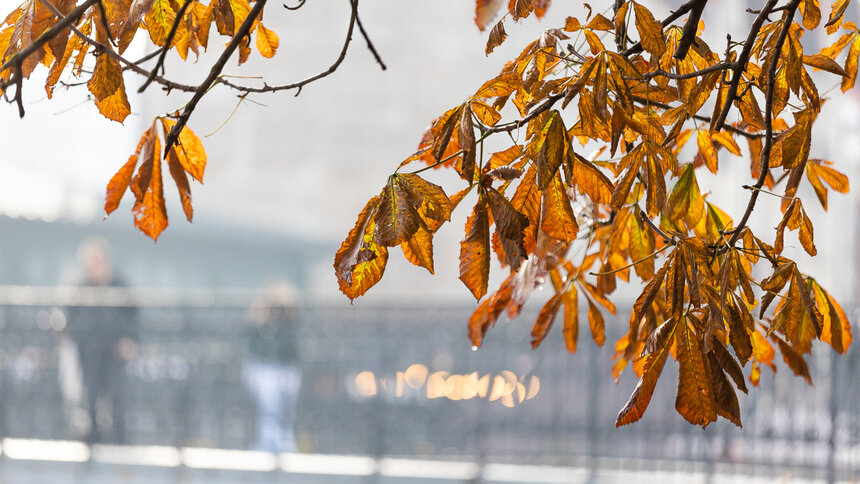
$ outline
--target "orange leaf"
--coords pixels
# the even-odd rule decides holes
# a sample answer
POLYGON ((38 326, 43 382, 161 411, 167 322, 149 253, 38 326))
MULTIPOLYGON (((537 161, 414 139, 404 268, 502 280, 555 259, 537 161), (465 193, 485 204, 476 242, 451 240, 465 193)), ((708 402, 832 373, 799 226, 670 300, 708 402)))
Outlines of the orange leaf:
POLYGON ((261 25, 263 24, 258 22, 256 30, 256 47, 263 57, 270 58, 274 56, 279 45, 279 40, 277 34, 261 25))
POLYGON ((569 290, 562 294, 562 301, 564 305, 563 319, 563 334, 567 350, 573 355, 576 351, 578 336, 578 295, 575 286, 571 284, 569 290))
POLYGON ((713 392, 710 377, 705 368, 698 335, 691 330, 692 321, 683 320, 679 325, 679 329, 676 333, 677 351, 677 358, 680 366, 679 373, 678 389, 675 402, 675 408, 684 418, 692 424, 704 427, 716 420, 717 416, 714 409, 713 392))
POLYGON ((579 228, 572 210, 567 192, 558 172, 551 180, 546 188, 543 192, 543 207, 542 211, 543 215, 541 230, 548 235, 553 238, 567 242, 570 242, 576 239, 579 228))
POLYGON ((666 44, 663 35, 663 27, 653 16, 649 10, 640 4, 633 2, 635 14, 635 23, 637 31, 639 32, 642 46, 646 51, 656 56, 661 56, 666 49, 666 44))
POLYGON ((146 157, 135 178, 138 182, 138 197, 132 209, 135 226, 145 234, 156 241, 168 224, 163 189, 159 141, 158 136, 153 136, 150 144, 151 148, 150 155, 146 157))
POLYGON ((489 24, 497 15, 499 10, 504 3, 504 0, 476 0, 475 19, 475 23, 481 31, 484 31, 489 24))
POLYGON ((340 290, 351 300, 362 295, 380 280, 384 272, 388 257, 387 247, 376 243, 374 236, 374 215, 380 204, 380 197, 376 196, 369 201, 359 215, 356 223, 339 249, 334 260, 334 267, 340 290))
POLYGON ((486 294, 488 285, 490 254, 489 220, 486 202, 481 198, 476 205, 472 214, 468 219, 466 224, 467 236, 461 243, 460 258, 460 279, 478 300, 486 294))
POLYGON ((180 197, 180 201, 184 212, 188 221, 191 222, 193 217, 193 210, 191 202, 191 192, 188 180, 185 172, 179 160, 175 149, 171 148, 167 157, 168 167, 171 175, 177 187, 180 197))
MULTIPOLYGON (((179 134, 178 141, 174 148, 176 151, 178 160, 182 166, 193 178, 202 184, 205 169, 207 162, 207 157, 201 141, 193 132, 193 131, 185 125, 179 134)), ((169 131, 177 122, 169 118, 163 117, 161 119, 165 133, 169 131)))
POLYGON ((505 31, 504 26, 503 20, 500 20, 494 27, 491 31, 489 35, 485 50, 485 54, 487 55, 491 54, 493 50, 504 42, 508 35, 505 31))
POLYGON ((496 230, 508 263, 514 271, 518 270, 521 262, 528 257, 524 244, 524 230, 530 223, 526 216, 518 212, 504 196, 491 187, 488 192, 489 205, 495 222, 496 230))
POLYGON ((533 349, 538 347, 542 341, 546 338, 560 309, 561 295, 555 293, 542 308, 536 320, 531 333, 532 338, 531 345, 533 349))
POLYGON ((650 335, 646 344, 646 352, 643 373, 626 405, 619 413, 616 420, 616 428, 625 425, 638 421, 642 417, 650 402, 654 389, 670 351, 678 323, 677 321, 670 319, 665 322, 650 335))
POLYGON ((410 239, 401 243, 401 248, 405 258, 414 265, 425 268, 432 274, 434 274, 433 247, 432 242, 433 234, 421 226, 410 239))

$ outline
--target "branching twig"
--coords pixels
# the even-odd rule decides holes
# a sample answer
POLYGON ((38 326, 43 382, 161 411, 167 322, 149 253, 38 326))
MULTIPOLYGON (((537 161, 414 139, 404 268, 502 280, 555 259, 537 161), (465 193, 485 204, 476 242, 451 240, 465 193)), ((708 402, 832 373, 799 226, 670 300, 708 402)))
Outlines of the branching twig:
POLYGON ((230 42, 212 67, 208 76, 197 88, 192 98, 186 106, 174 125, 165 137, 165 144, 164 149, 165 157, 168 152, 176 142, 181 131, 184 127, 199 102, 208 90, 217 80, 226 63, 233 53, 248 34, 253 24, 261 12, 266 3, 266 0, 257 0, 249 13, 239 28, 230 42))
POLYGON ((184 21, 184 13, 193 0, 185 0, 177 13, 166 39, 155 66, 151 70, 145 81, 138 90, 139 93, 143 93, 159 72, 164 73, 163 65, 167 54, 170 48, 179 26, 182 21, 184 21))
POLYGON ((641 207, 637 213, 641 220, 647 224, 652 230, 662 238, 665 244, 671 245, 675 245, 675 240, 663 231, 653 223, 641 207))
POLYGON ((719 71, 736 68, 736 64, 726 62, 713 65, 703 69, 685 74, 676 74, 659 69, 647 73, 642 76, 643 79, 652 79, 659 76, 675 80, 684 80, 699 77, 717 71, 719 71))
MULTIPOLYGON (((773 142, 773 104, 776 66, 778 62, 771 62, 767 79, 765 117, 765 141, 760 155, 761 173, 753 188, 745 211, 732 236, 727 245, 731 248, 736 243, 754 208, 759 194, 769 172, 769 160, 773 142)), ((778 56, 789 32, 796 10, 800 0, 791 0, 787 5, 782 27, 772 52, 778 56)), ((775 2, 769 1, 767 5, 772 5, 775 2)))
MULTIPOLYGON (((733 71, 733 76, 729 86, 725 101, 719 116, 712 121, 711 127, 713 131, 718 131, 722 128, 729 111, 738 93, 738 88, 741 77, 745 69, 757 36, 764 22, 778 1, 779 0, 768 0, 754 21, 751 27, 747 38, 743 44, 743 48, 739 56, 736 61, 733 71)), ((779 52, 777 50, 774 54, 778 56, 779 52)))
POLYGON ((355 24, 358 5, 358 0, 350 0, 352 11, 346 37, 340 53, 338 57, 330 67, 324 71, 303 80, 289 84, 279 85, 273 86, 265 85, 259 88, 239 85, 223 79, 219 79, 219 83, 239 91, 250 93, 267 93, 293 89, 300 89, 304 86, 329 75, 336 71, 345 58, 350 42, 351 42, 355 24))

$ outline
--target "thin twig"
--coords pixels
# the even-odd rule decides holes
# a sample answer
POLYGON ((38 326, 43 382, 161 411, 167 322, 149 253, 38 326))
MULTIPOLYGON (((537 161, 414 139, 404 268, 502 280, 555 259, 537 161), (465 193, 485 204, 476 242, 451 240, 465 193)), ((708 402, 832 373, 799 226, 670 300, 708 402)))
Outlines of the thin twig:
POLYGON ((165 156, 177 141, 179 134, 184 127, 199 102, 208 90, 217 80, 226 63, 247 35, 266 3, 266 0, 257 0, 249 13, 230 42, 212 67, 208 76, 197 88, 192 98, 188 103, 174 125, 166 136, 164 150, 165 156))
MULTIPOLYGON (((767 79, 765 117, 765 142, 760 155, 761 173, 752 190, 746 209, 739 223, 727 245, 729 247, 734 246, 740 236, 743 229, 746 225, 755 206, 760 190, 764 184, 769 172, 769 160, 773 142, 773 104, 776 66, 778 62, 771 62, 767 79)), ((798 5, 800 0, 792 0, 787 4, 781 30, 772 51, 772 55, 778 56, 789 32, 798 5)), ((769 0, 768 5, 774 3, 769 0)))
MULTIPOLYGON (((779 0, 768 0, 752 24, 743 48, 739 56, 736 61, 733 71, 733 76, 729 86, 725 101, 719 116, 712 123, 711 127, 712 131, 717 131, 721 130, 730 109, 738 93, 738 88, 742 74, 744 72, 757 36, 762 27, 762 25, 778 1, 779 0)), ((779 52, 775 52, 774 55, 779 56, 779 52)))
POLYGON ((145 81, 138 90, 138 93, 143 93, 159 72, 164 73, 163 65, 174 38, 178 30, 180 23, 185 20, 183 15, 193 0, 185 0, 177 13, 166 39, 155 66, 151 70, 145 81))
POLYGON ((356 9, 355 12, 355 20, 361 34, 367 43, 367 47, 373 55, 380 66, 382 70, 386 70, 387 67, 381 58, 375 47, 371 41, 363 25, 356 9))
POLYGON ((717 71, 732 69, 736 67, 735 63, 726 62, 713 65, 703 69, 685 74, 676 74, 665 71, 661 69, 658 69, 647 73, 642 76, 643 79, 652 79, 659 76, 675 80, 684 80, 699 77, 717 71))
POLYGON ((589 272, 589 275, 600 276, 609 275, 623 271, 630 268, 655 256, 672 245, 667 244, 662 247, 658 249, 636 261, 632 262, 626 266, 609 271, 596 273, 594 272, 589 272))
POLYGON ((652 222, 645 212, 641 207, 637 213, 641 220, 647 224, 652 230, 660 236, 667 245, 675 245, 675 240, 664 232, 652 222))
POLYGON ((350 0, 352 7, 352 11, 346 37, 343 44, 340 54, 330 67, 324 71, 303 80, 289 84, 270 86, 265 84, 260 88, 239 85, 224 79, 219 79, 219 83, 239 91, 251 93, 267 93, 293 89, 300 89, 304 86, 329 75, 336 71, 345 58, 351 41, 356 21, 356 16, 358 5, 358 0, 350 0))

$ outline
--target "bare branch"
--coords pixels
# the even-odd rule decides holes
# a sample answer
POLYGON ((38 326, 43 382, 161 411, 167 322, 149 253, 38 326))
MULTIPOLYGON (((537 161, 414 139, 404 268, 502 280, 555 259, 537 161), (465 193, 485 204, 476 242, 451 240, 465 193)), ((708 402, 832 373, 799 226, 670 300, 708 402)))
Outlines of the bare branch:
POLYGON ((387 68, 371 41, 362 23, 358 14, 357 10, 355 10, 355 20, 359 28, 361 34, 367 43, 367 47, 371 52, 380 66, 382 70, 386 70, 387 68))
POLYGON ((239 85, 224 79, 219 79, 219 83, 227 86, 239 91, 251 93, 266 93, 292 89, 300 89, 304 86, 329 75, 335 72, 345 58, 351 41, 356 19, 358 4, 358 0, 349 0, 352 7, 352 11, 346 37, 343 44, 340 54, 330 67, 324 71, 303 80, 289 84, 278 85, 274 86, 265 85, 259 88, 239 85))
POLYGON ((699 22, 705 6, 708 0, 698 0, 691 6, 690 14, 683 28, 682 34, 675 51, 673 57, 680 60, 684 59, 695 40, 699 22))
MULTIPOLYGON (((688 12, 697 4, 703 0, 689 0, 689 1, 680 6, 677 10, 668 15, 661 23, 664 28, 668 26, 688 12)), ((638 42, 629 48, 621 53, 625 57, 642 52, 644 50, 640 42, 638 42)))

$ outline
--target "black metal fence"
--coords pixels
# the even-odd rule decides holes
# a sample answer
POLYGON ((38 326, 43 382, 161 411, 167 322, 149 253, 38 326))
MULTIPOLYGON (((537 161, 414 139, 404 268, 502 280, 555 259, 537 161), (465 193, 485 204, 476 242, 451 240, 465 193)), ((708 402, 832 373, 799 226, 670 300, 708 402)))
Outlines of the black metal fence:
MULTIPOLYGON (((856 479, 860 472, 860 379, 856 371, 860 358, 856 344, 846 356, 836 356, 820 345, 809 362, 815 386, 810 387, 782 364, 776 377, 764 369, 760 388, 740 396, 744 430, 722 420, 704 430, 689 425, 674 411, 675 367, 669 362, 644 419, 629 427, 614 429, 614 419, 636 383, 631 370, 617 385, 611 375, 611 332, 620 333, 627 317, 606 320, 610 329, 607 347, 597 348, 584 333, 577 355, 567 353, 556 329, 537 351, 529 350, 530 315, 512 322, 500 321, 477 352, 471 348, 464 329, 470 308, 374 308, 360 307, 304 307, 300 332, 303 378, 297 411, 296 434, 300 451, 322 453, 457 458, 481 463, 501 458, 532 464, 601 466, 602 458, 623 459, 645 469, 667 462, 701 462, 727 472, 781 473, 790 470, 794 475, 833 481, 856 479)), ((248 324, 246 305, 214 297, 209 305, 147 303, 139 307, 140 333, 138 354, 125 365, 118 416, 126 424, 125 443, 137 445, 203 446, 244 449, 254 441, 256 407, 241 382, 245 346, 241 336, 248 324)), ((51 439, 74 439, 70 413, 59 386, 58 339, 65 309, 54 302, 0 305, 0 436, 51 439)))

